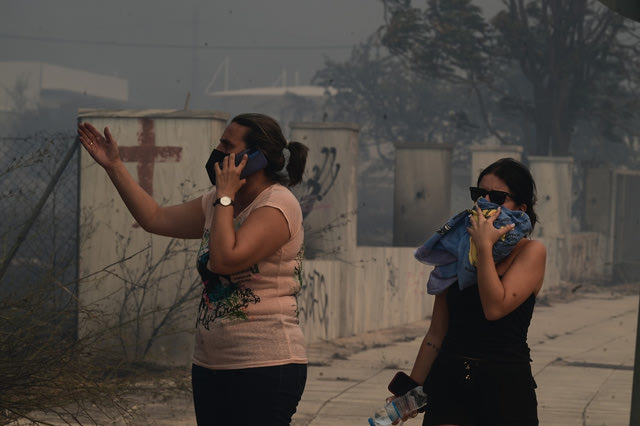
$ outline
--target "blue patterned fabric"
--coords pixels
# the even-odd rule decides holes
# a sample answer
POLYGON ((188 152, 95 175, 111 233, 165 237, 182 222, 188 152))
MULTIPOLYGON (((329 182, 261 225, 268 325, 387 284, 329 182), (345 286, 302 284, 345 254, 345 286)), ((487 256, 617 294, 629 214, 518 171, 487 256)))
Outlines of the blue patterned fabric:
MULTIPOLYGON (((471 224, 469 215, 478 215, 475 208, 470 210, 465 210, 452 217, 448 222, 428 239, 421 247, 417 248, 414 254, 416 259, 425 264, 435 266, 430 275, 427 285, 428 294, 438 294, 457 281, 461 290, 477 283, 477 250, 467 229, 471 224)), ((499 215, 494 222, 494 227, 499 228, 514 223, 515 227, 493 245, 493 255, 496 264, 507 257, 520 240, 531 232, 531 223, 527 214, 521 211, 513 211, 502 207, 499 215)), ((479 198, 477 204, 486 217, 495 211, 499 206, 483 198, 479 198)))

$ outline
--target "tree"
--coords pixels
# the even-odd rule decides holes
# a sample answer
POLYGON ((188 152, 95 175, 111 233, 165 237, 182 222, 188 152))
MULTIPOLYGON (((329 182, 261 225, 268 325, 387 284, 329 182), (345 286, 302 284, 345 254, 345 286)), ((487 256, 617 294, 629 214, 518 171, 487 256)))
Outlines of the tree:
MULTIPOLYGON (((459 79, 459 73, 475 91, 479 85, 490 91, 503 112, 519 113, 521 119, 534 123, 534 144, 528 143, 532 153, 550 155, 569 155, 572 137, 578 125, 596 124, 595 133, 618 141, 636 118, 632 112, 637 106, 638 85, 637 36, 634 32, 634 25, 591 0, 544 0, 540 1, 510 0, 505 2, 505 8, 492 19, 490 27, 481 18, 480 11, 467 0, 444 1, 430 0, 424 13, 419 13, 406 2, 384 0, 390 14, 384 41, 398 54, 416 63, 426 63, 440 69, 433 72, 438 78, 459 79), (500 70, 514 64, 530 88, 524 93, 512 90, 500 70), (404 43, 395 43, 399 39, 404 39, 404 43)), ((478 101, 482 109, 482 99, 479 95, 478 101)))
POLYGON ((456 100, 469 97, 468 93, 452 85, 425 78, 416 78, 413 70, 406 66, 402 58, 392 54, 383 46, 379 33, 375 33, 362 43, 353 49, 350 59, 343 63, 327 60, 326 67, 318 72, 313 79, 314 83, 337 89, 337 93, 331 97, 327 106, 328 113, 326 118, 341 121, 353 121, 360 125, 364 149, 363 156, 368 158, 368 146, 374 143, 383 166, 389 166, 392 159, 388 156, 384 144, 400 142, 456 143, 486 136, 476 122, 476 117, 469 116, 467 111, 459 110, 456 100))
MULTIPOLYGON (((529 154, 563 156, 578 153, 596 160, 617 151, 628 162, 638 124, 639 80, 639 26, 610 11, 594 0, 504 0, 504 8, 489 21, 471 0, 428 0, 425 7, 415 7, 410 0, 382 0, 385 10, 385 24, 378 32, 381 44, 389 52, 384 60, 395 64, 396 72, 405 75, 404 82, 410 84, 399 95, 421 93, 421 87, 426 85, 442 96, 456 96, 448 101, 447 110, 466 117, 503 143, 521 143, 529 154), (611 150, 607 146, 616 141, 625 149, 611 150), (586 152, 584 147, 599 147, 598 152, 586 152)), ((338 65, 329 62, 319 76, 342 71, 338 65)), ((341 91, 352 91, 351 98, 363 90, 357 84, 349 82, 341 91)), ((415 121, 424 134, 434 127, 434 121, 415 121)), ((355 52, 345 66, 358 61, 364 65, 370 57, 359 55, 355 52)), ((415 114, 434 109, 432 99, 426 99, 415 114)), ((368 70, 371 75, 380 71, 376 68, 368 70)))

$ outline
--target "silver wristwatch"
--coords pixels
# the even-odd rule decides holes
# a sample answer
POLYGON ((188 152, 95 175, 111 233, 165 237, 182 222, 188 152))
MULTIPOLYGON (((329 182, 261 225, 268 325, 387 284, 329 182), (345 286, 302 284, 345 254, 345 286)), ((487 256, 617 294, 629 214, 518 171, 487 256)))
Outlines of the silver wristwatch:
POLYGON ((229 197, 227 196, 223 196, 221 197, 216 199, 213 204, 214 207, 219 204, 223 206, 229 206, 234 204, 233 200, 229 197))

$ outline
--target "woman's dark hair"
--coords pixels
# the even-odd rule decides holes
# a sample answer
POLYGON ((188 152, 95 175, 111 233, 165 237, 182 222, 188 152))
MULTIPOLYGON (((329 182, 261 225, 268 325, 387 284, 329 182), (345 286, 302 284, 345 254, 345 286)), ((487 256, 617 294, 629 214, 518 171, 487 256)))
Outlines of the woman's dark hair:
POLYGON ((287 142, 278 123, 272 118, 263 114, 253 113, 246 113, 234 117, 230 122, 250 128, 245 137, 247 147, 256 147, 266 156, 268 164, 265 170, 266 176, 273 181, 288 186, 293 186, 301 182, 306 162, 308 150, 307 146, 298 142, 287 142), (286 160, 284 152, 285 147, 290 151, 289 161, 286 167, 286 173, 282 172, 286 160))
POLYGON ((534 205, 537 201, 536 192, 536 186, 532 176, 528 168, 520 162, 511 158, 503 158, 496 161, 484 169, 480 174, 477 181, 477 186, 485 175, 491 174, 496 176, 506 183, 515 202, 519 204, 526 204, 526 209, 525 213, 529 216, 533 230, 537 221, 537 216, 534 210, 534 205))

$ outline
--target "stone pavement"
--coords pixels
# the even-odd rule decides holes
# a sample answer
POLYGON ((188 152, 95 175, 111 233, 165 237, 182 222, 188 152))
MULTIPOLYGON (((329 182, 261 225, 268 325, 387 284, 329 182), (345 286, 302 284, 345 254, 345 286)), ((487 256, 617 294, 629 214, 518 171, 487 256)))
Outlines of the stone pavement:
MULTIPOLYGON (((638 304, 638 295, 617 296, 602 292, 586 294, 580 298, 566 303, 553 303, 548 306, 536 305, 528 339, 532 350, 534 376, 538 386, 537 390, 540 424, 544 426, 602 426, 629 425, 630 406, 638 304)), ((310 366, 305 392, 293 420, 293 426, 366 425, 368 417, 380 407, 388 395, 385 387, 398 369, 409 371, 424 333, 428 324, 427 320, 401 327, 361 336, 310 345, 309 350, 310 366)), ((411 420, 405 424, 421 424, 420 418, 411 420)))

